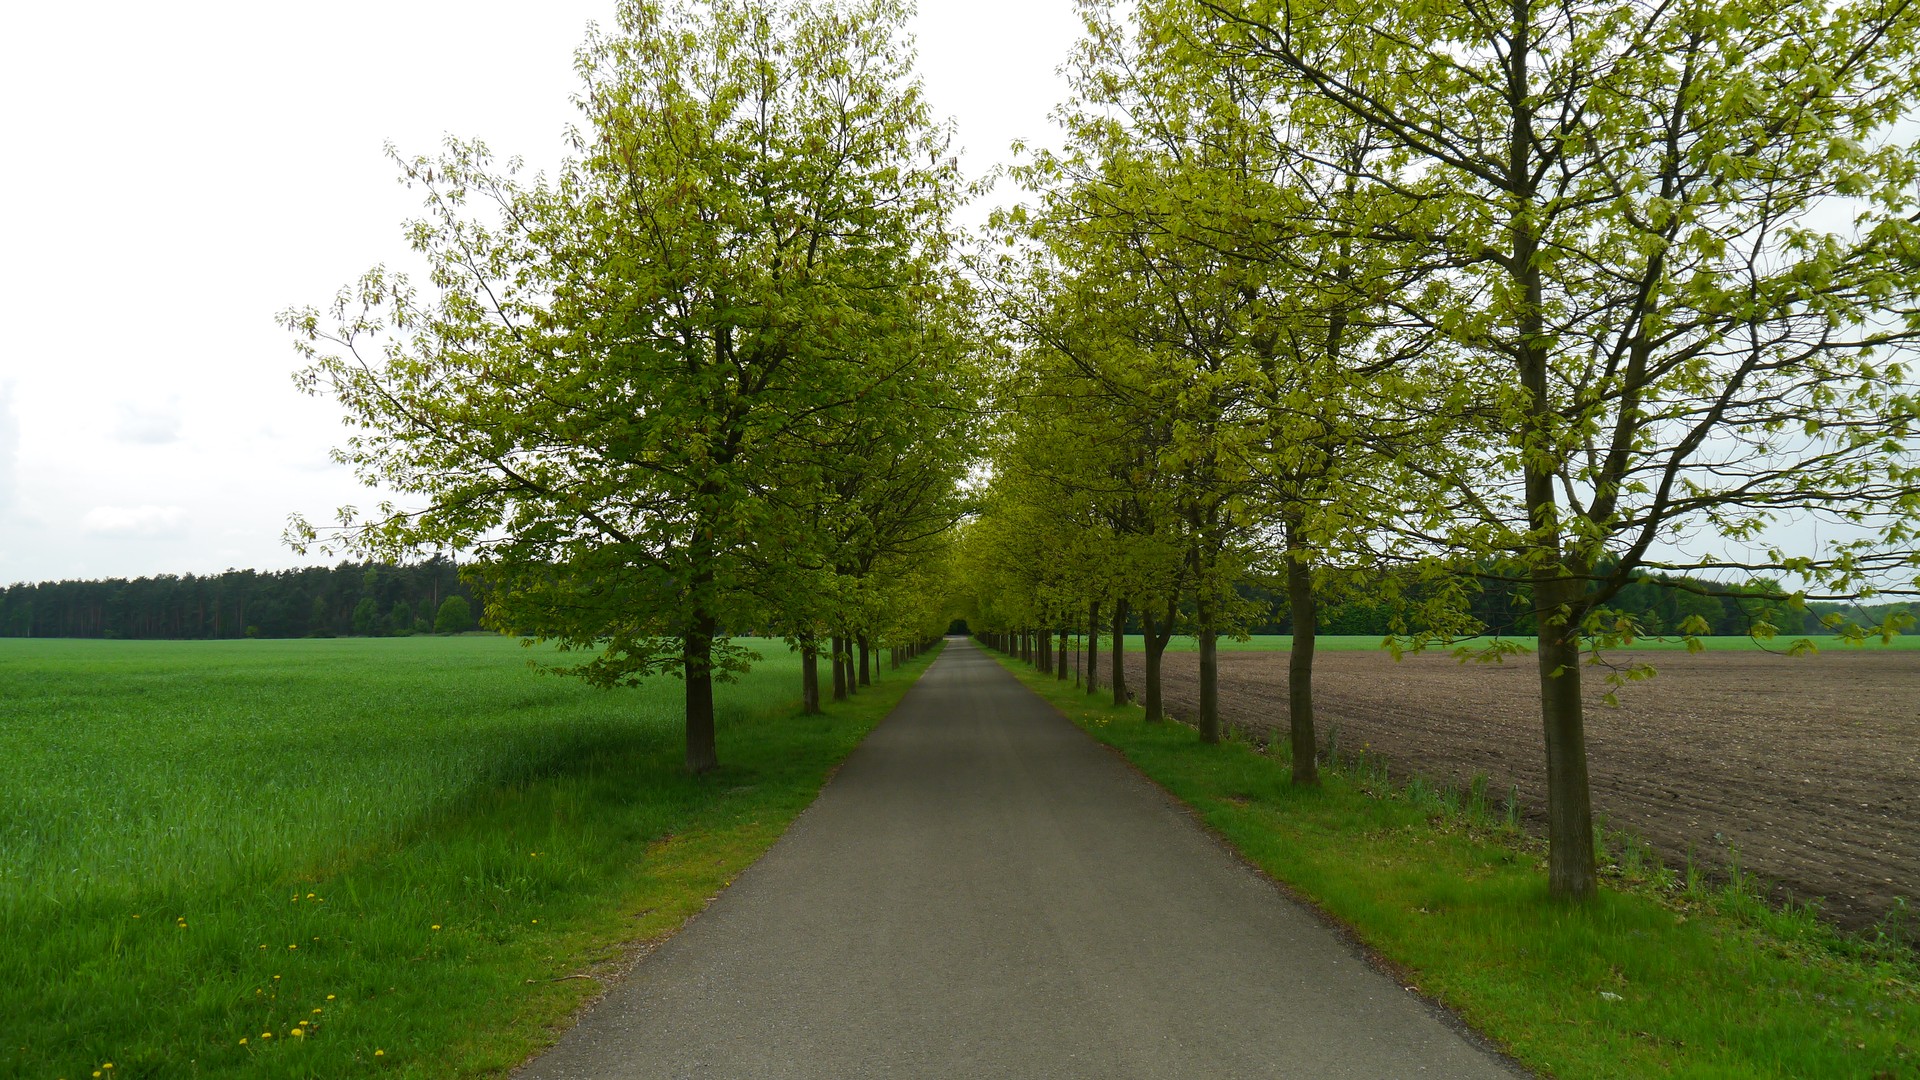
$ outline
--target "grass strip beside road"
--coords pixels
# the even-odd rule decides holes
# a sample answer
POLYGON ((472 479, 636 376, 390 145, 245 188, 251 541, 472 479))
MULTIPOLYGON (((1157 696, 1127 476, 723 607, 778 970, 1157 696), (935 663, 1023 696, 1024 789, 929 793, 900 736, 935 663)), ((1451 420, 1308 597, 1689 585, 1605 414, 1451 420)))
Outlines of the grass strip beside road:
POLYGON ((648 943, 669 935, 762 854, 814 798, 830 773, 894 705, 933 658, 927 655, 818 717, 798 716, 798 664, 778 642, 756 643, 767 659, 739 682, 718 688, 721 769, 696 779, 684 773, 675 679, 610 693, 531 672, 510 640, 421 638, 398 641, 191 643, 32 643, 0 649, 0 687, 16 707, 0 719, 0 740, 23 800, 0 810, 0 931, 11 945, 0 954, 0 1077, 499 1077, 555 1038, 568 1016, 648 943), (85 796, 73 806, 58 795, 78 786, 85 796))
POLYGON ((1235 741, 1207 747, 1182 723, 1147 724, 1139 707, 1119 707, 994 653, 1028 686, 1183 802, 1249 861, 1336 920, 1402 972, 1408 986, 1443 1003, 1529 1067, 1559 1078, 1704 1077, 1854 1077, 1875 1080, 1920 1077, 1920 969, 1903 945, 1844 939, 1805 913, 1776 913, 1745 892, 1692 883, 1670 891, 1615 873, 1597 901, 1581 908, 1546 896, 1543 846, 1513 829, 1444 808, 1429 787, 1394 790, 1379 772, 1328 769, 1321 790, 1293 789, 1286 759, 1235 741))

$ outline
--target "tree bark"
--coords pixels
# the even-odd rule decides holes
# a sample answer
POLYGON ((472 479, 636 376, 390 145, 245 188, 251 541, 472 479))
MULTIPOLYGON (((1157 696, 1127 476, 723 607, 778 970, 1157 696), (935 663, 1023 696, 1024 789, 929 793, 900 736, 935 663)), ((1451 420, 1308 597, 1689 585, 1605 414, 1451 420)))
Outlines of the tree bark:
POLYGON ((1069 644, 1067 630, 1062 628, 1058 633, 1057 663, 1055 673, 1056 680, 1065 681, 1067 670, 1067 660, 1069 644))
POLYGON ((1213 601, 1202 592, 1196 600, 1196 635, 1199 657, 1199 705, 1198 728, 1201 742, 1217 745, 1221 739, 1221 727, 1218 706, 1218 674, 1216 617, 1213 601))
POLYGON ((712 666, 712 649, 716 620, 705 611, 696 609, 690 630, 684 635, 682 660, 685 690, 686 768, 691 774, 698 775, 711 771, 718 766, 715 730, 712 666))
POLYGON ((1292 783, 1298 786, 1318 786, 1317 749, 1312 681, 1317 627, 1316 602, 1311 589, 1310 554, 1297 520, 1286 522, 1287 582, 1293 631, 1289 659, 1289 710, 1292 759, 1292 783))
POLYGON ((1170 639, 1175 618, 1175 602, 1169 599, 1164 623, 1155 619, 1151 606, 1144 608, 1142 614, 1144 634, 1145 670, 1145 706, 1147 722, 1158 723, 1164 720, 1161 673, 1164 652, 1170 639))
POLYGON ((1538 661, 1547 770, 1550 855, 1549 864, 1549 893, 1556 898, 1584 901, 1597 894, 1597 876, 1581 690, 1579 625, 1572 613, 1585 584, 1580 578, 1562 575, 1558 566, 1541 568, 1534 573, 1535 611, 1539 634, 1538 661))
POLYGON ((809 633, 801 638, 801 648, 803 695, 803 714, 808 715, 820 714, 821 710, 817 639, 809 633))
POLYGON ((868 636, 863 633, 856 636, 856 640, 858 655, 858 682, 860 686, 872 686, 868 636))
POLYGON ((1097 692, 1097 676, 1099 647, 1100 605, 1098 599, 1089 603, 1088 632, 1086 647, 1086 671, 1085 692, 1091 694, 1097 692))
POLYGON ((830 642, 832 653, 830 658, 832 671, 832 687, 833 701, 844 701, 848 695, 846 670, 842 661, 845 649, 844 638, 838 635, 832 635, 830 642))
POLYGON ((1130 602, 1123 597, 1115 602, 1113 621, 1111 669, 1111 677, 1114 705, 1124 705, 1128 700, 1124 662, 1124 640, 1126 624, 1130 613, 1130 602))

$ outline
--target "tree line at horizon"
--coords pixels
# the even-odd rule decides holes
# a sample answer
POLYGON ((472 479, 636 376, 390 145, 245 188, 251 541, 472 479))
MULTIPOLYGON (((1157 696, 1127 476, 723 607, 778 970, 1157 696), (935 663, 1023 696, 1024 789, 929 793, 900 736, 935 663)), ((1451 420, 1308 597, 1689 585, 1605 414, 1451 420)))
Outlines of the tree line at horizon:
MULTIPOLYGON (((276 570, 230 569, 220 573, 45 581, 0 587, 0 637, 162 640, 376 636, 462 632, 477 627, 484 585, 463 580, 453 560, 437 557, 409 564, 342 562, 334 566, 276 570)), ((1705 618, 1710 636, 1746 636, 1760 623, 1775 625, 1781 634, 1828 633, 1823 617, 1837 613, 1864 624, 1912 610, 1910 605, 1809 604, 1797 614, 1777 587, 1761 598, 1714 595, 1711 582, 1650 580, 1625 589, 1614 605, 1654 635, 1674 632, 1690 615, 1705 618)), ((1317 629, 1327 634, 1382 637, 1396 633, 1393 603, 1361 597, 1327 598, 1318 608, 1317 629)), ((1496 582, 1476 594, 1470 612, 1488 632, 1532 636, 1533 611, 1508 583, 1496 582)), ((1250 635, 1289 635, 1294 628, 1284 594, 1242 581, 1235 589, 1252 614, 1242 628, 1250 635)), ((1133 614, 1125 631, 1140 633, 1144 624, 1133 614)), ((858 680, 858 641, 854 643, 855 676, 858 680)))
POLYGON ((232 568, 220 573, 18 583, 0 588, 0 637, 204 640, 208 639, 391 636, 433 632, 456 633, 474 628, 481 604, 472 586, 462 581, 454 560, 438 556, 405 564, 344 561, 332 567, 309 567, 271 571, 232 568))

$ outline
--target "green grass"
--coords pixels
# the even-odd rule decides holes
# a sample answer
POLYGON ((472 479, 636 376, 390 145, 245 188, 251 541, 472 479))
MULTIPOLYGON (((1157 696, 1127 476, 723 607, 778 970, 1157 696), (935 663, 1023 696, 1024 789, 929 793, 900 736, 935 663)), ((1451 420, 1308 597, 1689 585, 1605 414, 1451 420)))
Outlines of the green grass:
MULTIPOLYGON (((1861 646, 1848 645, 1838 640, 1809 635, 1784 635, 1760 643, 1747 636, 1721 636, 1700 638, 1701 643, 1707 651, 1786 651, 1790 643, 1800 637, 1811 637, 1822 650, 1877 649, 1920 649, 1920 634, 1905 634, 1884 646, 1876 638, 1861 646)), ((1340 651, 1381 650, 1381 635, 1317 635, 1315 644, 1317 650, 1340 651)), ((1244 642, 1222 637, 1217 645, 1220 651, 1285 651, 1291 648, 1291 635, 1254 635, 1244 642)), ((1643 638, 1622 649, 1634 651, 1684 651, 1687 647, 1684 640, 1643 638)), ((1169 641, 1169 652, 1191 652, 1197 650, 1197 641, 1189 636, 1176 636, 1169 641)), ((1538 640, 1531 636, 1510 635, 1502 639, 1519 645, 1531 652, 1538 640)), ((1129 652, 1144 650, 1144 640, 1141 635, 1129 634, 1126 647, 1129 652)), ((1455 645, 1477 648, 1487 646, 1493 639, 1477 638, 1459 642, 1455 645)), ((1435 645, 1428 650, 1437 652, 1453 647, 1435 645)))
POLYGON ((1506 825, 1486 792, 1442 792, 1420 783, 1396 790, 1373 763, 1328 772, 1323 790, 1299 791, 1290 786, 1284 747, 1272 756, 1235 741, 1208 747, 1180 723, 1147 725, 1136 707, 1112 707, 1002 658, 1024 682, 1187 804, 1244 856, 1309 899, 1406 972, 1411 985, 1448 1005, 1526 1065, 1560 1078, 1701 1077, 1920 1077, 1920 966, 1902 941, 1844 939, 1807 912, 1775 912, 1747 886, 1711 888, 1692 875, 1673 875, 1617 845, 1611 883, 1591 906, 1567 906, 1546 897, 1543 847, 1506 825))
POLYGON ((599 985, 579 975, 619 961, 632 944, 667 935, 770 845, 924 666, 925 659, 819 718, 798 717, 798 660, 777 643, 759 644, 767 661, 717 695, 721 770, 699 779, 683 774, 678 680, 608 693, 528 669, 528 653, 504 638, 130 643, 0 639, 0 935, 1 1077, 290 1077, 499 1075, 553 1038, 555 1026, 599 985))

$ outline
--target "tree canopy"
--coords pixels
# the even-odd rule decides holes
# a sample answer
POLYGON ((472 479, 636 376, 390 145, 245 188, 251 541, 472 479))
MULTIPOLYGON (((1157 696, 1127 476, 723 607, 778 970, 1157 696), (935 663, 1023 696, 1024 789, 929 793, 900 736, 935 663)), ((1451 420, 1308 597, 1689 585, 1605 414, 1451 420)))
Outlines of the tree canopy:
POLYGON ((902 33, 907 7, 892 0, 844 3, 621 4, 617 28, 593 34, 579 52, 584 122, 558 175, 527 180, 496 166, 484 143, 450 140, 439 156, 396 159, 429 211, 408 233, 430 268, 430 292, 380 267, 340 293, 328 312, 297 308, 282 316, 309 362, 300 384, 338 399, 360 431, 338 453, 366 482, 407 496, 364 516, 347 509, 325 530, 296 517, 291 540, 383 554, 433 545, 469 551, 494 624, 594 654, 574 670, 607 685, 673 670, 687 681, 688 767, 714 767, 712 680, 734 663, 722 631, 753 623, 770 603, 792 608, 793 562, 835 562, 833 533, 805 510, 834 454, 838 428, 874 401, 886 401, 896 428, 910 431, 961 371, 967 342, 952 321, 949 215, 960 188, 946 138, 914 80, 902 33))

